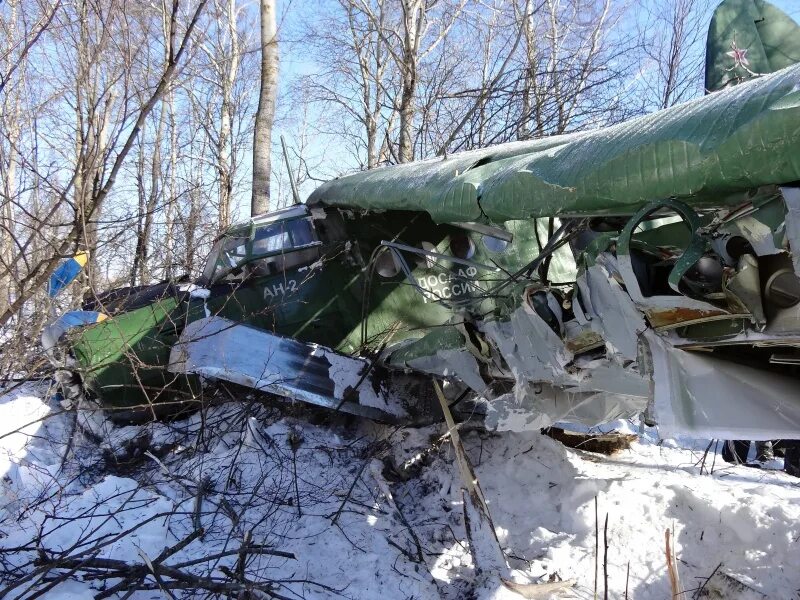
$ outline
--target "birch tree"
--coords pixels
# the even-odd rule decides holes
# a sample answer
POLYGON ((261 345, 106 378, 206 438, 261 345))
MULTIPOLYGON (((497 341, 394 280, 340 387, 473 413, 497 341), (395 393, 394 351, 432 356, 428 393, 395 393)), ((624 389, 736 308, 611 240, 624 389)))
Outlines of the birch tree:
POLYGON ((611 0, 546 0, 538 11, 531 0, 526 0, 523 14, 525 39, 520 113, 516 135, 521 139, 565 132, 578 127, 602 125, 614 120, 613 112, 617 109, 616 100, 623 88, 628 61, 621 60, 632 47, 631 42, 617 29, 623 10, 612 5, 611 0))
MULTIPOLYGON (((371 168, 384 163, 406 162, 414 159, 419 149, 421 124, 419 118, 421 83, 427 91, 437 86, 426 86, 437 77, 441 85, 444 62, 454 63, 459 58, 451 55, 446 62, 437 52, 461 19, 467 0, 338 0, 326 4, 325 16, 310 27, 303 41, 312 48, 321 65, 321 72, 303 79, 299 94, 309 93, 326 114, 331 107, 341 114, 332 127, 348 140, 361 166, 371 168)), ((431 102, 424 102, 424 109, 431 110, 431 102)))
POLYGON ((196 66, 191 67, 191 79, 205 82, 208 90, 205 96, 209 111, 205 118, 204 127, 210 137, 214 168, 218 179, 216 186, 218 227, 221 232, 231 224, 231 213, 239 164, 240 149, 243 141, 240 137, 243 122, 250 119, 249 108, 249 90, 253 84, 241 85, 242 81, 252 82, 258 75, 251 67, 256 65, 247 59, 248 47, 258 42, 249 38, 245 32, 252 24, 246 20, 246 11, 238 0, 215 0, 210 6, 208 18, 210 26, 201 39, 200 48, 202 55, 196 66))
POLYGON ((450 4, 433 0, 400 0, 401 14, 399 33, 381 28, 380 33, 387 41, 393 36, 399 38, 399 46, 389 45, 399 70, 401 81, 399 97, 395 102, 399 116, 398 162, 408 162, 414 159, 413 132, 416 113, 416 95, 419 79, 420 63, 436 49, 446 38, 456 23, 467 1, 465 0, 450 4), (441 11, 437 18, 431 18, 431 11, 438 4, 441 11), (427 36, 427 42, 422 45, 427 36))
POLYGON ((660 109, 668 107, 701 94, 703 90, 704 58, 704 41, 711 7, 709 0, 668 0, 644 7, 648 18, 643 20, 640 35, 643 60, 640 71, 641 91, 646 109, 660 109))
POLYGON ((253 172, 251 210, 253 216, 266 213, 270 208, 271 139, 277 93, 278 75, 278 48, 275 0, 260 0, 260 39, 261 61, 260 92, 254 127, 253 146, 253 172))
MULTIPOLYGON (((12 266, 12 259, 14 252, 14 213, 13 204, 17 198, 17 172, 21 114, 21 102, 20 91, 24 87, 20 82, 10 94, 3 94, 0 119, 7 134, 7 143, 0 143, 0 312, 8 307, 12 298, 12 287, 14 270, 12 266)), ((15 55, 12 51, 5 51, 0 59, 0 70, 3 74, 0 80, 0 86, 4 86, 17 70, 24 76, 26 70, 24 65, 26 58, 24 54, 15 55)), ((10 2, 8 14, 3 14, 0 21, 1 33, 8 40, 17 39, 19 23, 19 2, 10 2)))
POLYGON ((379 165, 385 152, 386 129, 391 127, 394 120, 394 111, 387 104, 387 90, 395 72, 386 42, 380 32, 391 18, 392 7, 389 0, 375 0, 367 12, 358 3, 350 0, 338 0, 325 5, 325 16, 317 22, 310 24, 303 38, 303 46, 311 50, 312 57, 320 64, 320 72, 302 78, 295 87, 293 95, 296 99, 308 98, 329 115, 334 112, 340 116, 326 133, 342 136, 351 148, 350 152, 362 168, 373 168, 379 165), (353 127, 344 126, 343 121, 352 121, 353 127))

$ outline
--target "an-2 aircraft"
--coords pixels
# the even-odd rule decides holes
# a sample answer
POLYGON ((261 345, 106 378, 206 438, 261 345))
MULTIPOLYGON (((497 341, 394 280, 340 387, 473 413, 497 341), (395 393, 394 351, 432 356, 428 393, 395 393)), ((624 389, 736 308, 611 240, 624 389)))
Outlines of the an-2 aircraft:
POLYGON ((496 430, 541 427, 557 420, 591 424, 650 411, 666 436, 675 433, 742 439, 800 438, 800 63, 800 29, 788 16, 762 0, 725 0, 716 11, 709 32, 705 97, 604 129, 512 143, 344 176, 320 186, 306 202, 233 227, 216 241, 201 276, 192 284, 170 283, 106 292, 51 324, 43 337, 69 395, 86 391, 120 418, 159 414, 197 398, 202 378, 215 378, 386 422, 421 423, 441 417, 430 377, 447 380, 462 412, 496 430))

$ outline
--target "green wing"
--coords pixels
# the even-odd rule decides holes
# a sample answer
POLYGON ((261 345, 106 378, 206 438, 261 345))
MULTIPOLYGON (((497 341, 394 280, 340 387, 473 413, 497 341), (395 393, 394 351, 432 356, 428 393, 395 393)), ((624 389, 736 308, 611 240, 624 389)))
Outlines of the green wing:
POLYGON ((436 222, 491 221, 573 215, 632 214, 648 200, 679 196, 694 205, 721 205, 741 203, 737 194, 760 186, 786 184, 800 180, 800 65, 794 65, 768 76, 756 78, 741 85, 608 128, 524 142, 517 142, 440 158, 371 170, 335 179, 316 189, 308 203, 368 210, 415 210, 428 212, 436 222))

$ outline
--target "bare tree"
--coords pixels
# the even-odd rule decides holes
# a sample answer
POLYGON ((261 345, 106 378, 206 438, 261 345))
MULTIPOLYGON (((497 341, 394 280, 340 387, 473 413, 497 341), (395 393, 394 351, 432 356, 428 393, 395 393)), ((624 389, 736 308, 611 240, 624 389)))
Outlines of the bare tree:
POLYGON ((620 9, 615 10, 609 0, 598 3, 591 0, 546 0, 540 12, 527 0, 524 15, 525 47, 521 96, 522 104, 516 134, 518 138, 537 137, 548 134, 558 134, 580 126, 603 124, 615 109, 614 94, 620 91, 625 72, 625 66, 617 66, 630 46, 626 40, 620 38, 616 29, 622 14, 620 9), (603 102, 598 103, 594 91, 604 91, 603 102))
MULTIPOLYGON (((12 259, 14 252, 14 215, 13 204, 17 196, 17 166, 19 161, 16 150, 19 146, 21 114, 20 105, 21 101, 20 92, 23 86, 18 86, 11 94, 4 94, 2 98, 2 123, 7 132, 8 143, 0 143, 0 312, 6 309, 11 302, 13 275, 12 259)), ((19 22, 18 3, 12 1, 8 15, 4 15, 0 23, 4 37, 10 40, 17 38, 17 30, 19 22)), ((0 59, 0 67, 4 74, 0 82, 3 87, 24 60, 26 56, 21 53, 17 56, 8 50, 0 59)))
POLYGON ((485 16, 476 14, 467 34, 474 45, 475 51, 469 51, 473 47, 468 45, 456 53, 459 63, 461 55, 481 56, 480 80, 478 84, 467 78, 460 90, 440 93, 440 99, 454 98, 469 100, 470 104, 456 103, 458 109, 453 111, 458 120, 437 124, 444 133, 444 140, 437 143, 437 154, 443 156, 459 137, 462 143, 455 145, 456 149, 485 146, 491 127, 490 116, 495 116, 491 110, 491 103, 501 89, 517 76, 512 67, 522 39, 531 20, 528 16, 533 10, 528 2, 524 15, 508 14, 501 6, 495 7, 485 16), (502 32, 514 32, 511 36, 503 36, 502 32))
MULTIPOLYGON (((138 212, 135 250, 131 267, 130 284, 136 286, 137 280, 141 283, 148 283, 150 279, 149 264, 150 240, 158 203, 163 200, 163 184, 162 149, 169 108, 161 101, 157 117, 153 124, 152 139, 148 139, 146 124, 138 140, 138 151, 136 175, 138 198, 138 212)), ((166 6, 162 4, 163 14, 162 24, 164 35, 168 35, 168 14, 166 6)), ((169 45, 165 45, 162 62, 158 66, 163 69, 167 63, 172 49, 169 45)), ((140 94, 140 101, 144 101, 143 90, 140 94)))
POLYGON ((255 120, 253 143, 253 176, 251 210, 253 216, 267 212, 270 206, 271 140, 272 128, 274 120, 278 78, 278 47, 275 0, 260 0, 261 77, 259 99, 255 120))
POLYGON ((41 37, 50 26, 57 12, 61 8, 62 1, 58 0, 50 6, 42 5, 42 13, 37 19, 36 25, 31 29, 25 28, 21 40, 17 35, 17 26, 18 10, 21 4, 18 0, 10 0, 6 3, 10 6, 10 20, 3 19, 6 36, 6 41, 19 43, 8 43, 0 58, 3 64, 3 70, 0 74, 0 93, 4 89, 16 70, 23 64, 33 46, 39 41, 41 37))
POLYGON ((626 87, 636 67, 635 36, 619 24, 628 7, 605 0, 535 0, 468 4, 455 0, 426 1, 420 0, 340 0, 331 4, 303 41, 313 47, 322 71, 303 78, 298 84, 298 95, 309 95, 327 117, 335 113, 323 134, 347 142, 362 168, 511 140, 555 134, 619 121, 633 112, 626 87))
MULTIPOLYGON (((440 50, 461 19, 466 0, 338 0, 327 5, 324 17, 310 27, 303 41, 313 48, 323 67, 321 73, 303 79, 298 94, 309 94, 326 115, 331 108, 341 113, 339 119, 333 121, 331 134, 348 138, 360 165, 369 169, 386 162, 408 162, 415 157, 422 125, 419 120, 421 83, 425 90, 442 89, 450 78, 441 76, 445 72, 452 74, 459 57, 445 55, 440 50)), ((423 108, 427 111, 436 103, 425 100, 423 108)))
POLYGON ((167 115, 167 109, 162 103, 159 113, 151 145, 146 144, 144 134, 140 137, 138 145, 137 170, 137 182, 139 218, 137 220, 136 246, 131 269, 131 285, 136 285, 137 280, 141 283, 148 283, 150 279, 148 265, 150 241, 157 204, 162 197, 162 158, 161 151, 167 115))
POLYGON ((214 165, 218 179, 217 188, 219 230, 225 230, 230 224, 235 182, 238 168, 238 152, 237 125, 248 108, 246 94, 236 86, 241 78, 249 79, 255 75, 247 68, 251 65, 245 60, 248 40, 239 25, 243 18, 244 8, 235 0, 214 0, 209 16, 212 25, 203 37, 200 47, 203 57, 192 70, 192 76, 207 82, 210 92, 206 96, 209 112, 204 127, 212 142, 211 146, 214 165))
POLYGON ((322 67, 320 72, 301 78, 293 91, 293 97, 299 100, 309 99, 330 116, 333 112, 341 116, 326 133, 347 138, 352 153, 362 168, 373 168, 381 162, 382 146, 386 139, 386 131, 394 121, 394 110, 388 105, 387 92, 395 73, 386 41, 380 32, 391 18, 392 8, 389 0, 376 0, 366 11, 360 3, 349 0, 337 0, 326 5, 322 16, 318 22, 310 24, 302 39, 304 47, 311 50, 315 59, 322 67), (354 126, 348 127, 341 121, 351 121, 354 126))
POLYGON ((703 89, 704 47, 703 41, 706 36, 708 16, 711 7, 709 0, 669 0, 652 5, 646 4, 647 18, 642 20, 643 25, 640 34, 643 62, 640 72, 642 96, 646 108, 666 108, 700 94, 703 89))
MULTIPOLYGON (((438 19, 430 19, 430 10, 438 2, 426 0, 400 0, 401 10, 400 35, 394 34, 401 39, 398 47, 389 46, 397 64, 401 79, 399 98, 395 100, 399 117, 398 162, 407 162, 414 159, 413 137, 414 121, 416 114, 416 96, 419 79, 420 61, 433 52, 443 41, 456 23, 467 0, 463 0, 453 5, 442 4, 444 9, 438 19), (434 26, 430 41, 423 50, 422 42, 432 25, 434 26)), ((388 42, 392 33, 384 28, 379 30, 388 42)))
MULTIPOLYGON (((127 14, 112 3, 102 5, 85 2, 78 3, 77 14, 63 15, 60 25, 66 36, 60 40, 67 58, 75 56, 76 81, 86 81, 88 88, 75 88, 74 103, 78 135, 74 139, 74 158, 71 169, 62 169, 62 182, 45 173, 36 172, 56 200, 37 220, 41 223, 49 223, 64 206, 73 206, 74 218, 58 237, 50 241, 52 252, 34 263, 25 264, 25 274, 20 274, 16 297, 0 315, 0 325, 7 323, 42 286, 63 257, 69 255, 80 245, 92 246, 96 243, 93 226, 123 167, 148 117, 165 93, 174 77, 207 0, 200 0, 189 14, 187 25, 179 30, 181 2, 174 0, 171 8, 169 34, 163 43, 171 48, 164 69, 150 81, 134 81, 131 70, 100 69, 101 61, 110 60, 108 54, 115 54, 123 64, 132 58, 128 52, 138 47, 126 20, 127 14), (142 86, 152 86, 143 103, 136 103, 136 90, 142 86), (114 22, 119 25, 119 37, 113 37, 115 53, 108 51, 114 22), (96 17, 104 27, 91 32, 86 22, 96 17), (118 106, 113 131, 109 130, 114 106, 118 106)), ((23 263, 25 251, 40 234, 33 232, 20 246, 20 252, 13 262, 12 267, 23 263)), ((30 161, 24 161, 24 167, 29 170, 35 168, 30 161)))
POLYGON ((397 104, 400 122, 399 127, 399 135, 398 156, 399 162, 407 162, 413 160, 412 130, 415 113, 415 97, 418 80, 418 74, 420 45, 424 32, 424 27, 426 20, 427 4, 426 0, 401 0, 402 14, 402 34, 400 50, 396 52, 396 58, 401 74, 401 85, 400 98, 397 104))

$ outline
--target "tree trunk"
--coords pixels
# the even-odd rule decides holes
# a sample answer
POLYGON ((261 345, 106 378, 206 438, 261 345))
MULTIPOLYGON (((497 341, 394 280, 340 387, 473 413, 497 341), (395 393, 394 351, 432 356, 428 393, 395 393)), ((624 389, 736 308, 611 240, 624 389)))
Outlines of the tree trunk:
POLYGON ((533 105, 532 98, 535 82, 535 68, 537 56, 537 43, 533 19, 533 5, 532 0, 526 0, 522 17, 522 23, 525 39, 525 56, 522 101, 521 112, 517 130, 517 140, 525 140, 531 138, 530 123, 533 105))
POLYGON ((177 184, 176 179, 177 157, 177 129, 175 113, 174 90, 170 89, 167 102, 169 113, 169 145, 170 151, 168 185, 168 190, 165 202, 165 230, 163 274, 164 279, 172 279, 175 275, 174 269, 175 257, 175 215, 177 211, 177 184))
POLYGON ((226 66, 220 73, 221 95, 220 120, 219 133, 217 139, 217 168, 219 180, 219 226, 220 232, 226 230, 230 224, 230 209, 232 200, 235 153, 232 148, 232 127, 234 108, 234 88, 239 68, 240 50, 237 26, 237 10, 235 0, 228 0, 225 17, 230 38, 227 59, 223 62, 226 66))
MULTIPOLYGON (((0 145, 0 312, 5 311, 12 301, 13 270, 12 266, 14 251, 14 218, 12 204, 16 197, 16 170, 17 160, 15 148, 18 146, 20 130, 19 124, 20 118, 19 93, 15 91, 4 98, 3 104, 0 108, 8 120, 2 119, 8 141, 7 152, 5 144, 0 145)), ((17 18, 17 3, 11 3, 9 39, 15 39, 17 18)), ((2 64, 3 71, 7 72, 10 68, 2 64)))
POLYGON ((278 51, 275 0, 260 0, 261 36, 261 80, 259 100, 255 121, 253 152, 253 176, 251 206, 251 216, 267 213, 270 203, 271 137, 276 102, 278 69, 278 51))
POLYGON ((398 153, 399 155, 399 162, 403 163, 413 161, 414 155, 412 132, 415 114, 416 70, 414 65, 407 65, 407 69, 411 72, 404 78, 401 95, 401 100, 399 108, 400 120, 399 145, 398 153))
MULTIPOLYGON (((136 285, 137 280, 142 285, 150 282, 152 267, 149 263, 150 255, 150 242, 154 221, 154 215, 156 211, 159 199, 163 199, 162 188, 162 171, 161 148, 164 128, 166 124, 167 109, 162 102, 158 124, 153 142, 149 167, 150 181, 149 192, 145 197, 144 190, 144 170, 140 176, 141 193, 140 206, 140 218, 137 228, 137 243, 131 275, 131 285, 136 285)), ((140 149, 145 149, 143 144, 140 149)))
POLYGON ((136 225, 136 244, 129 279, 130 286, 135 286, 140 272, 140 266, 144 262, 146 253, 146 243, 144 235, 144 221, 146 210, 146 192, 144 182, 146 168, 145 165, 145 157, 146 153, 144 145, 144 135, 142 135, 138 142, 138 154, 136 162, 136 184, 138 204, 138 211, 136 225))
POLYGON ((404 30, 401 71, 402 75, 401 94, 398 110, 400 119, 398 158, 401 163, 413 161, 414 153, 412 133, 416 109, 415 100, 417 85, 417 70, 419 58, 420 28, 424 20, 424 3, 419 0, 403 0, 401 4, 403 11, 403 20, 404 30))

